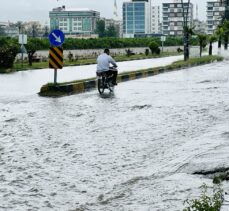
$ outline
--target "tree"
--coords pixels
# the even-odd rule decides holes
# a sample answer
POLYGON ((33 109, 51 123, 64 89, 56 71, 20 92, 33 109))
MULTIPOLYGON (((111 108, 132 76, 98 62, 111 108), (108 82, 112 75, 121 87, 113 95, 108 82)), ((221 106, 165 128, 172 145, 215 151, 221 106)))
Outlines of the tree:
POLYGON ((9 38, 3 37, 4 38, 0 38, 0 67, 3 68, 10 68, 12 67, 16 56, 19 51, 19 47, 16 41, 9 38))
POLYGON ((22 21, 18 21, 15 25, 17 28, 18 26, 19 34, 21 34, 23 32, 24 28, 23 22, 22 21))
POLYGON ((0 36, 4 36, 5 35, 5 31, 3 27, 4 26, 0 26, 0 36))
POLYGON ((26 45, 29 62, 29 65, 32 66, 33 58, 34 55, 37 50, 40 50, 47 49, 49 45, 48 40, 49 39, 43 39, 33 38, 29 38, 28 41, 27 45, 26 45))
POLYGON ((218 39, 218 48, 221 48, 222 39, 224 32, 224 30, 222 24, 218 25, 215 33, 218 39))
POLYGON ((228 48, 228 44, 229 30, 229 20, 224 20, 223 24, 223 28, 224 34, 223 33, 224 43, 224 47, 226 51, 228 48))
POLYGON ((222 19, 223 27, 222 25, 224 32, 223 36, 224 40, 224 48, 226 51, 228 47, 228 43, 229 29, 229 22, 228 24, 229 18, 229 0, 220 0, 221 4, 225 6, 225 11, 224 15, 222 19))
POLYGON ((43 29, 44 32, 43 37, 48 37, 49 35, 49 27, 47 26, 46 25, 43 29))
POLYGON ((193 34, 194 36, 194 30, 193 32, 194 27, 185 26, 184 28, 183 26, 184 36, 184 59, 185 61, 189 59, 189 50, 190 38, 193 34))
POLYGON ((212 55, 212 44, 217 41, 217 36, 215 35, 211 35, 209 38, 209 55, 212 55))
POLYGON ((160 54, 160 50, 159 45, 156 41, 151 41, 149 45, 150 51, 151 49, 152 54, 160 54))
POLYGON ((32 27, 32 37, 37 37, 38 35, 38 25, 37 24, 33 24, 32 27))
POLYGON ((37 50, 36 42, 34 42, 34 40, 29 39, 27 45, 27 52, 28 56, 29 66, 32 66, 33 57, 35 53, 37 50))
POLYGON ((30 27, 27 28, 27 32, 28 36, 33 37, 33 38, 38 37, 39 32, 38 28, 38 24, 37 23, 33 23, 30 27))
POLYGON ((105 21, 103 20, 98 20, 96 23, 96 32, 99 36, 100 37, 104 37, 105 35, 105 21))
POLYGON ((223 4, 225 7, 225 14, 223 18, 223 22, 226 18, 226 20, 229 20, 229 0, 220 0, 221 4, 223 4))
POLYGON ((105 30, 105 35, 108 37, 117 37, 117 33, 118 34, 116 29, 114 25, 110 25, 110 27, 109 25, 106 31, 105 30))
POLYGON ((200 58, 202 55, 203 48, 205 48, 207 44, 208 36, 209 35, 203 34, 199 34, 197 35, 198 37, 200 49, 200 58))

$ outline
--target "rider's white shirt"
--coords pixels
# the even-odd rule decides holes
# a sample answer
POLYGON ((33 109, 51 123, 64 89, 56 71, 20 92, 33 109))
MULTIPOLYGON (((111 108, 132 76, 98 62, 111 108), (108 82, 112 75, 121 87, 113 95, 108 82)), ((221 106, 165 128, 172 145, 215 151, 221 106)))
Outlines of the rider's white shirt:
POLYGON ((101 72, 108 71, 109 69, 109 65, 110 63, 114 65, 114 66, 118 66, 117 65, 114 59, 110 56, 105 53, 104 53, 100 55, 99 55, 97 59, 97 72, 101 72))

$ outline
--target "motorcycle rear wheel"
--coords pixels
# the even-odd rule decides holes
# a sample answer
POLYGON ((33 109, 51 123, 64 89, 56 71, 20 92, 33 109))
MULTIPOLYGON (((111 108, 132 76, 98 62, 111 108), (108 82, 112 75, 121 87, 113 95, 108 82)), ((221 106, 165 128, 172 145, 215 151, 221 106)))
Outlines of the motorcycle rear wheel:
POLYGON ((98 90, 100 94, 103 94, 104 92, 105 87, 104 86, 104 78, 99 78, 98 81, 98 90))

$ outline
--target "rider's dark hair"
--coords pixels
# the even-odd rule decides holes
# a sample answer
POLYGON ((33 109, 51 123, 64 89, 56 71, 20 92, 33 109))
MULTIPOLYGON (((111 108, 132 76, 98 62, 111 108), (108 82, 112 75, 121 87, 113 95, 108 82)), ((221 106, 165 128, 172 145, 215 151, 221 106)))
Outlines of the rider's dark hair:
POLYGON ((110 52, 109 49, 106 48, 104 51, 104 53, 108 54, 108 56, 110 52))

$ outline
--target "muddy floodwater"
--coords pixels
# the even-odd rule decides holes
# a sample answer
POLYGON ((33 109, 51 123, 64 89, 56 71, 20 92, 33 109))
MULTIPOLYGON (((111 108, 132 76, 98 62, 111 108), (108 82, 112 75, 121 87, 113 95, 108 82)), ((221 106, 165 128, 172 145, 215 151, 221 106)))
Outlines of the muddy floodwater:
MULTIPOLYGON (((194 175, 193 172, 212 170, 221 167, 229 168, 229 61, 216 63, 163 74, 143 79, 118 84, 113 95, 107 94, 101 97, 96 90, 81 94, 58 98, 43 98, 38 96, 33 88, 21 91, 23 84, 20 77, 10 76, 15 84, 7 83, 6 75, 0 77, 0 210, 7 211, 42 210, 46 211, 57 210, 66 211, 70 210, 113 211, 181 211, 184 207, 183 203, 185 199, 198 196, 200 192, 199 187, 204 183, 212 187, 212 180, 202 175, 194 175), (11 86, 18 87, 14 92, 9 90, 11 86)), ((228 184, 224 182, 224 189, 228 191, 228 184)))

